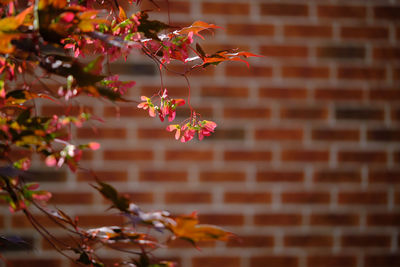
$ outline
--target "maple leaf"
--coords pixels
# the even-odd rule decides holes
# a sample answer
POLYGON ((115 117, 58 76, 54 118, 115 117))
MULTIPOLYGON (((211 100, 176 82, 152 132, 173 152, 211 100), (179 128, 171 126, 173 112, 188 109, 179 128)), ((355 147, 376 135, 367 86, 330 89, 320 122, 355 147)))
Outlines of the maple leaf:
POLYGON ((244 62, 249 68, 249 63, 245 60, 240 57, 246 58, 251 57, 264 57, 261 55, 259 55, 247 52, 241 51, 242 52, 237 52, 234 50, 223 50, 211 55, 206 55, 202 57, 203 63, 203 67, 205 67, 211 64, 215 64, 216 65, 222 62, 227 61, 237 61, 244 62))
POLYGON ((205 22, 201 21, 195 21, 191 26, 180 29, 182 30, 176 31, 173 33, 180 34, 186 34, 193 33, 193 34, 198 36, 203 39, 205 38, 201 35, 198 33, 204 30, 206 30, 222 28, 213 24, 209 24, 205 22))
POLYGON ((18 16, 7 17, 0 20, 0 53, 6 54, 14 51, 14 46, 11 44, 11 40, 20 38, 23 34, 16 32, 18 28, 19 27, 24 24, 25 20, 29 13, 30 15, 33 11, 33 7, 29 7, 17 15, 18 16))
POLYGON ((211 225, 205 224, 198 224, 197 212, 193 212, 193 213, 189 215, 185 215, 175 218, 175 224, 169 226, 169 227, 176 237, 192 242, 194 244, 200 241, 211 241, 215 240, 226 241, 233 236, 233 234, 222 229, 222 228, 211 225))

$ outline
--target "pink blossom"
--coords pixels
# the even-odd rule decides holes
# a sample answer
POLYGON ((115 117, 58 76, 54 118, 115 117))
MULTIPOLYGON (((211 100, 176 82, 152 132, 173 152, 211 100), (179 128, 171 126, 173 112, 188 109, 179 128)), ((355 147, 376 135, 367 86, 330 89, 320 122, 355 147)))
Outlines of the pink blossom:
POLYGON ((98 150, 100 148, 100 144, 96 142, 90 142, 88 145, 89 148, 93 150, 98 150))
POLYGON ((45 202, 49 200, 52 196, 53 195, 49 192, 45 191, 37 191, 39 192, 35 192, 32 196, 33 199, 40 201, 45 201, 45 202))
POLYGON ((46 158, 45 162, 47 166, 52 167, 56 165, 57 163, 57 161, 54 155, 50 155, 47 157, 46 158))
POLYGON ((175 124, 177 125, 171 125, 167 126, 166 130, 170 132, 171 132, 175 130, 176 130, 175 137, 176 140, 178 140, 180 136, 181 132, 181 128, 179 124, 175 124))
POLYGON ((195 130, 190 127, 187 127, 186 125, 182 127, 182 130, 186 130, 185 131, 181 138, 181 142, 187 142, 193 139, 196 132, 195 130))
POLYGON ((68 23, 71 22, 72 22, 73 18, 74 20, 75 14, 71 12, 65 12, 61 14, 60 17, 62 21, 63 19, 63 21, 68 23))
POLYGON ((145 110, 149 109, 149 114, 151 117, 155 117, 155 108, 151 101, 151 99, 145 96, 141 96, 141 100, 146 102, 142 102, 137 105, 138 108, 141 108, 145 110))

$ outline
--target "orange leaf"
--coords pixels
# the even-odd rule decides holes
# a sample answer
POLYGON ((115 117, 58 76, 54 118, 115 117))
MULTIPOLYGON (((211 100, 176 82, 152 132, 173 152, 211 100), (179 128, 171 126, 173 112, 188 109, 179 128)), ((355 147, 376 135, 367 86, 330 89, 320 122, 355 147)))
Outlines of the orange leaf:
POLYGON ((59 9, 63 9, 67 4, 67 0, 40 0, 38 6, 39 10, 41 10, 45 8, 50 5, 54 7, 55 8, 59 9))
POLYGON ((203 224, 198 224, 198 219, 196 213, 192 213, 191 215, 182 216, 175 218, 176 224, 169 226, 176 237, 184 239, 188 239, 194 243, 201 241, 209 241, 216 240, 227 241, 233 234, 222 229, 222 228, 211 225, 203 224))
POLYGON ((246 58, 251 57, 263 57, 262 55, 258 55, 247 52, 242 51, 240 52, 235 52, 231 50, 224 50, 226 51, 221 51, 216 53, 212 55, 208 55, 202 58, 203 60, 203 65, 208 64, 216 63, 217 64, 224 61, 237 61, 244 62, 249 68, 249 66, 248 62, 241 58, 242 57, 246 58))
POLYGON ((0 20, 0 31, 3 32, 8 32, 15 31, 18 27, 22 25, 25 19, 28 14, 32 13, 33 9, 33 6, 30 7, 26 9, 16 16, 7 17, 0 20))
POLYGON ((11 43, 12 40, 20 37, 22 35, 20 34, 5 34, 0 32, 0 53, 5 54, 6 54, 10 53, 14 51, 14 47, 11 43))
POLYGON ((191 26, 183 28, 176 33, 181 34, 188 34, 192 32, 194 34, 198 36, 203 39, 205 38, 198 33, 204 30, 207 30, 220 28, 222 28, 213 24, 209 24, 205 22, 199 21, 195 21, 191 26))
POLYGON ((119 18, 120 22, 121 22, 127 19, 126 13, 125 12, 121 6, 119 6, 119 18))

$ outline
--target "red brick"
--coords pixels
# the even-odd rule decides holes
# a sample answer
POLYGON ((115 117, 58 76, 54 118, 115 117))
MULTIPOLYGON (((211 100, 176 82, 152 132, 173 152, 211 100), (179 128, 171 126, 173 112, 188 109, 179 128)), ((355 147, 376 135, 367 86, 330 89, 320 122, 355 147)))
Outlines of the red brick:
POLYGON ((249 69, 248 67, 247 69, 245 65, 234 65, 230 64, 225 67, 225 74, 226 76, 239 77, 256 77, 263 78, 272 77, 272 67, 268 66, 258 66, 252 65, 249 69))
POLYGON ((308 247, 306 248, 313 247, 322 248, 331 247, 333 244, 333 240, 332 236, 322 235, 309 234, 307 235, 288 235, 284 237, 284 246, 287 247, 303 247, 301 248, 308 247))
POLYGON ((297 257, 291 256, 277 256, 273 255, 275 256, 262 256, 252 257, 250 261, 250 267, 266 267, 266 263, 268 267, 298 267, 299 265, 299 261, 297 257))
POLYGON ((230 226, 240 226, 244 224, 244 215, 240 214, 220 214, 222 213, 216 214, 209 214, 201 213, 203 214, 199 214, 199 220, 201 224, 225 225, 230 226))
POLYGON ((339 5, 320 5, 318 6, 317 7, 317 11, 318 17, 323 18, 328 18, 337 20, 338 19, 362 19, 366 18, 366 7, 362 6, 339 5))
POLYGON ((282 77, 285 78, 294 78, 309 79, 311 78, 316 79, 328 79, 330 75, 330 72, 328 67, 318 66, 283 66, 282 69, 282 77))
POLYGON ((336 170, 324 170, 316 171, 314 174, 313 178, 314 182, 319 183, 360 183, 361 181, 361 176, 360 171, 353 170, 349 171, 345 171, 334 169, 336 170))
POLYGON ((314 107, 282 107, 280 111, 280 117, 286 119, 290 119, 311 120, 315 120, 326 119, 328 116, 328 111, 326 108, 314 107))
POLYGON ((257 174, 257 181, 260 182, 281 182, 279 183, 286 182, 301 182, 304 180, 304 176, 302 171, 284 171, 272 170, 270 171, 259 171, 257 174))
POLYGON ((315 90, 315 98, 318 100, 342 101, 357 101, 362 100, 363 96, 363 92, 362 89, 350 89, 323 88, 319 88, 315 90))
POLYGON ((67 180, 67 173, 66 171, 45 169, 39 170, 30 169, 32 170, 29 170, 29 177, 34 178, 32 179, 36 182, 42 182, 51 183, 55 182, 59 183, 64 182, 67 180))
POLYGON ((295 4, 273 3, 263 3, 262 2, 260 12, 261 10, 261 15, 268 16, 280 16, 278 17, 285 16, 308 16, 308 7, 307 5, 299 4, 295 4))
POLYGON ((355 214, 344 214, 338 213, 334 212, 336 213, 331 213, 311 214, 310 220, 310 224, 316 226, 327 226, 331 227, 342 226, 358 226, 359 224, 359 216, 355 214))
POLYGON ((388 39, 389 36, 389 32, 387 27, 383 27, 373 26, 369 27, 361 26, 345 26, 341 28, 341 37, 345 39, 362 39, 360 40, 369 39, 382 39, 380 40, 388 39))
POLYGON ((135 117, 133 118, 141 117, 145 118, 148 112, 145 111, 137 108, 136 106, 113 106, 111 107, 105 107, 104 110, 104 116, 107 117, 135 117))
POLYGON ((78 129, 77 130, 77 138, 92 139, 96 136, 96 139, 125 139, 127 135, 126 129, 124 128, 93 128, 95 129, 89 128, 80 128, 78 129))
POLYGON ((400 48, 398 47, 375 47, 373 50, 373 58, 376 60, 384 60, 386 63, 388 60, 392 60, 395 61, 400 59, 400 48))
POLYGON ((371 247, 382 248, 386 248, 390 247, 390 237, 386 235, 380 235, 364 234, 362 235, 343 235, 341 239, 342 246, 345 248, 348 247, 360 247, 364 248, 371 247))
POLYGON ((308 49, 306 46, 290 45, 264 45, 260 47, 261 54, 270 58, 272 57, 285 58, 304 58, 308 57, 309 53, 308 54, 308 49))
POLYGON ((307 89, 303 88, 277 88, 267 87, 265 88, 260 88, 259 91, 259 97, 270 99, 289 100, 302 100, 307 98, 307 89))
POLYGON ((303 131, 302 129, 282 128, 269 128, 267 129, 256 129, 255 134, 255 136, 256 140, 283 141, 301 141, 303 137, 303 131))
POLYGON ((400 225, 400 213, 373 213, 367 215, 367 226, 392 227, 399 227, 400 225))
POLYGON ((159 128, 141 128, 137 129, 137 135, 139 139, 169 139, 174 138, 174 134, 170 132, 166 131, 164 127, 163 128, 157 127, 159 128))
POLYGON ((374 16, 376 19, 393 20, 398 20, 400 19, 398 15, 400 12, 400 7, 396 6, 375 6, 373 10, 374 12, 374 16))
POLYGON ((202 4, 202 8, 203 14, 207 14, 226 15, 248 15, 249 13, 250 7, 249 9, 249 4, 245 3, 219 3, 213 2, 207 1, 209 2, 203 2, 202 4))
MULTIPOLYGON (((11 217, 11 226, 14 228, 25 228, 32 229, 32 225, 25 215, 15 215, 11 217)), ((52 228, 59 228, 58 224, 57 224, 52 220, 48 217, 44 215, 34 215, 35 220, 41 225, 45 227, 47 228, 45 229, 52 228)))
POLYGON ((328 151, 320 150, 309 150, 299 149, 295 150, 291 149, 292 150, 283 150, 281 155, 281 159, 284 161, 288 161, 309 162, 327 162, 329 159, 329 153, 328 151))
POLYGON ((228 241, 227 246, 230 247, 235 247, 248 248, 252 247, 259 248, 269 248, 274 246, 274 237, 269 235, 264 235, 260 234, 254 235, 245 235, 239 234, 239 238, 237 239, 232 239, 228 241))
POLYGON ((376 255, 368 255, 368 253, 365 257, 365 267, 378 267, 376 266, 383 267, 390 267, 399 266, 400 264, 400 256, 398 253, 394 254, 388 254, 387 252, 382 254, 376 255))
POLYGON ((326 192, 282 192, 281 197, 281 199, 282 203, 287 204, 328 204, 330 201, 330 194, 326 192))
POLYGON ((241 182, 245 181, 246 177, 245 173, 244 172, 226 171, 204 171, 200 172, 199 177, 200 181, 205 182, 213 182, 217 183, 222 182, 241 182))
POLYGON ((400 121, 400 108, 393 108, 391 111, 391 119, 394 121, 400 121))
POLYGON ((83 193, 77 192, 50 192, 52 193, 52 197, 49 202, 49 203, 58 204, 82 204, 80 205, 91 204, 93 201, 93 197, 92 193, 87 193, 81 192, 83 193))
POLYGON ((252 36, 273 36, 275 32, 275 29, 273 25, 269 24, 257 24, 243 23, 237 24, 229 23, 226 28, 226 33, 230 35, 252 36))
POLYGON ((246 203, 247 204, 251 203, 255 204, 259 203, 266 204, 271 203, 271 193, 251 192, 226 192, 224 195, 224 202, 227 203, 237 203, 242 204, 246 203))
POLYGON ((129 150, 122 149, 118 150, 105 150, 103 156, 104 159, 107 160, 118 161, 116 160, 129 161, 148 160, 152 160, 153 158, 153 151, 149 150, 129 150))
POLYGON ((396 36, 397 40, 400 40, 400 27, 396 27, 396 36))
POLYGON ((167 192, 165 195, 165 203, 168 204, 176 204, 195 203, 199 204, 204 203, 211 203, 212 199, 212 197, 210 193, 204 192, 167 192))
POLYGON ((208 137, 207 138, 208 141, 218 141, 237 140, 244 140, 245 138, 245 132, 246 132, 245 128, 239 129, 234 128, 226 129, 218 128, 218 130, 210 136, 208 137))
MULTIPOLYGON (((77 247, 78 244, 76 243, 80 243, 80 240, 73 237, 64 235, 63 236, 59 235, 61 236, 55 236, 60 242, 61 243, 67 245, 71 247, 77 247)), ((43 239, 42 240, 42 246, 43 250, 54 250, 54 248, 47 240, 43 239)), ((58 245, 58 242, 57 243, 58 245)))
POLYGON ((302 218, 301 214, 285 213, 271 213, 267 214, 255 214, 254 217, 254 224, 258 226, 270 226, 287 227, 298 226, 302 224, 302 218))
POLYGON ((396 102, 400 101, 400 90, 396 89, 374 89, 376 90, 372 90, 368 91, 369 95, 368 94, 369 101, 383 101, 387 102, 396 101, 396 102))
POLYGON ((308 256, 307 261, 307 266, 318 267, 339 267, 337 266, 344 267, 356 267, 357 265, 357 260, 355 256, 351 255, 347 256, 335 255, 314 255, 312 256, 308 256))
POLYGON ((340 192, 338 195, 338 203, 341 205, 350 205, 354 204, 358 205, 383 205, 387 204, 388 200, 387 193, 385 192, 340 192))
POLYGON ((115 171, 109 170, 107 171, 99 170, 94 173, 95 177, 91 173, 85 172, 77 172, 76 176, 78 181, 94 181, 96 176, 100 181, 127 181, 128 177, 128 175, 126 171, 115 171))
POLYGON ((225 108, 224 111, 224 117, 227 118, 239 118, 237 119, 246 118, 251 118, 253 119, 262 118, 266 119, 270 117, 270 109, 268 108, 255 108, 257 107, 251 108, 241 108, 237 107, 235 108, 225 108))
POLYGON ((176 160, 185 161, 209 161, 213 160, 213 151, 211 150, 167 150, 165 153, 165 159, 169 161, 178 161, 176 160))
POLYGON ((284 28, 284 33, 285 37, 290 37, 309 38, 331 38, 333 33, 332 28, 331 26, 308 25, 307 25, 285 25, 284 28))
POLYGON ((367 137, 368 141, 373 142, 396 142, 400 141, 400 129, 396 128, 397 129, 391 129, 385 128, 383 129, 376 129, 368 130, 367 133, 367 137))
POLYGON ((343 60, 347 59, 349 60, 360 59, 364 59, 366 54, 365 48, 360 46, 340 45, 341 46, 337 45, 333 46, 319 46, 316 51, 317 57, 323 58, 334 59, 339 59, 343 60))
POLYGON ((369 173, 369 182, 372 183, 382 183, 395 184, 400 183, 400 170, 389 170, 384 169, 380 170, 370 170, 369 173))
POLYGON ((236 267, 240 267, 240 258, 238 257, 196 257, 192 258, 192 266, 195 267, 219 267, 223 266, 236 267))
POLYGON ((367 120, 383 120, 384 116, 384 112, 383 109, 379 108, 359 107, 337 107, 335 111, 335 115, 336 119, 341 120, 356 120, 360 121, 367 120))
POLYGON ((320 129, 313 129, 312 132, 312 139, 318 141, 331 141, 329 142, 338 141, 359 141, 360 137, 360 133, 359 130, 339 129, 336 128, 334 129, 318 128, 320 129))
POLYGON ((381 151, 339 151, 338 154, 338 161, 341 162, 365 163, 385 163, 387 160, 387 155, 385 152, 381 151))
POLYGON ((396 205, 400 205, 400 192, 395 192, 394 201, 394 202, 396 205))
POLYGON ((378 226, 382 227, 387 226, 399 227, 400 225, 400 213, 374 213, 372 214, 368 214, 367 219, 367 225, 370 226, 378 226))
POLYGON ((122 226, 124 222, 124 218, 121 216, 116 214, 110 215, 111 214, 105 215, 94 215, 96 214, 91 215, 85 214, 81 214, 83 215, 77 215, 78 217, 78 222, 80 227, 99 227, 111 225, 122 226))
POLYGON ((210 85, 212 86, 206 86, 202 87, 201 94, 204 97, 209 97, 228 98, 243 98, 248 97, 248 88, 246 87, 230 87, 214 86, 210 85))
POLYGON ((254 151, 256 150, 250 151, 230 150, 224 152, 224 159, 227 161, 270 161, 272 157, 272 155, 270 151, 254 151))
POLYGON ((186 182, 187 180, 187 172, 185 171, 165 171, 167 170, 159 171, 149 171, 145 170, 139 172, 139 180, 145 182, 186 182))
POLYGON ((386 72, 385 68, 373 67, 347 67, 343 66, 338 68, 338 76, 336 76, 340 79, 355 80, 385 80, 386 78, 386 72))

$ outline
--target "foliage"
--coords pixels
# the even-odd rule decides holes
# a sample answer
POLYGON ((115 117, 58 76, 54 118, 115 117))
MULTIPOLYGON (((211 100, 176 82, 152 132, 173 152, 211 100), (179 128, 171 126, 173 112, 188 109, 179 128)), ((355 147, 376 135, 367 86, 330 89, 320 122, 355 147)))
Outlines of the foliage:
MULTIPOLYGON (((116 191, 112 186, 96 179, 97 183, 93 185, 127 221, 123 226, 107 226, 86 230, 79 227, 79 219, 70 217, 61 210, 53 211, 44 205, 51 196, 50 192, 38 190, 38 183, 24 183, 33 153, 38 153, 47 166, 59 168, 65 164, 74 172, 79 168, 79 161, 84 149, 98 150, 99 143, 75 144, 71 137, 71 128, 79 127, 96 116, 82 112, 75 116, 38 116, 34 105, 38 98, 59 103, 67 103, 81 95, 117 102, 136 102, 125 98, 124 94, 135 85, 135 81, 122 81, 105 66, 121 57, 127 58, 133 51, 139 51, 158 64, 160 69, 171 71, 167 65, 174 60, 185 64, 187 71, 176 74, 182 76, 188 81, 187 74, 194 69, 214 66, 226 61, 241 61, 256 54, 228 50, 207 54, 195 40, 196 36, 204 40, 203 32, 219 29, 216 25, 198 21, 181 29, 160 21, 150 19, 148 12, 140 11, 130 14, 116 1, 105 1, 100 4, 96 1, 56 0, 0 0, 0 154, 1 158, 0 181, 1 196, 8 204, 11 212, 22 211, 37 231, 59 252, 74 261, 83 265, 105 266, 96 255, 96 248, 103 246, 126 251, 115 245, 120 243, 133 245, 134 249, 130 250, 131 259, 116 264, 135 266, 174 266, 174 263, 158 260, 151 256, 151 251, 176 239, 183 239, 195 245, 200 241, 220 240, 225 241, 233 234, 215 226, 199 224, 196 213, 175 217, 165 211, 145 212, 116 191), (75 237, 75 246, 63 244, 42 226, 29 211, 29 205, 34 205, 58 225, 75 237), (169 237, 163 242, 151 235, 150 229, 169 233, 169 237), (15 151, 25 151, 27 156, 15 158, 15 151), (61 84, 56 87, 50 85, 53 79, 61 84), (150 228, 140 232, 141 227, 150 228)), ((191 111, 190 117, 180 123, 168 125, 166 131, 175 131, 175 139, 185 142, 192 140, 197 132, 199 140, 212 134, 217 126, 215 122, 203 120, 190 104, 190 92, 187 100, 170 98, 162 83, 159 92, 150 97, 143 96, 136 106, 147 111, 152 118, 158 116, 162 122, 167 117, 169 122, 174 121, 177 108, 188 103, 191 111)), ((140 0, 133 0, 136 8, 140 7, 140 0)))

